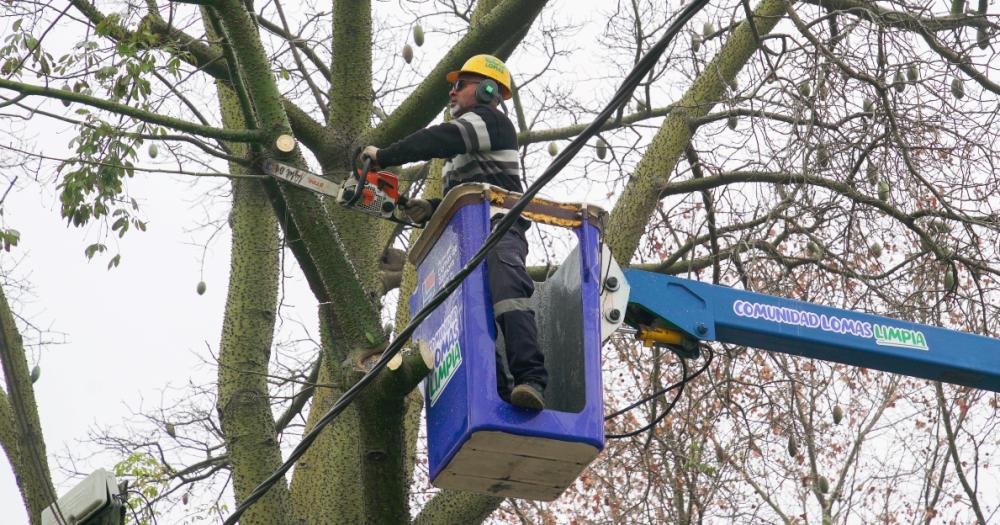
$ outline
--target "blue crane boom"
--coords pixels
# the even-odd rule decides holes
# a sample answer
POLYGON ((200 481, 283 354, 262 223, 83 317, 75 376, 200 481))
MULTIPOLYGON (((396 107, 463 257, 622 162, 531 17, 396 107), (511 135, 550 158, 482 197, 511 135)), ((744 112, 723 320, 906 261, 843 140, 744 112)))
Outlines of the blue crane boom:
POLYGON ((736 344, 976 388, 1000 392, 1000 340, 962 332, 746 291, 645 271, 629 269, 623 272, 631 287, 625 319, 627 324, 654 331, 678 334, 681 342, 714 341, 736 344))

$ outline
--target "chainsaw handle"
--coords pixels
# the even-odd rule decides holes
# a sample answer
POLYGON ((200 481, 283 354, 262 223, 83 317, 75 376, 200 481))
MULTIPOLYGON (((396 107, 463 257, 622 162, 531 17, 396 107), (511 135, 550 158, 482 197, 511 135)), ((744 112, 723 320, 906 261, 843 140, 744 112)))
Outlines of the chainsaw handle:
POLYGON ((358 178, 359 182, 367 177, 367 173, 370 171, 372 163, 372 158, 366 157, 363 162, 361 174, 355 176, 358 178))
POLYGON ((343 204, 349 207, 355 205, 357 201, 361 198, 367 180, 367 176, 372 164, 372 158, 365 158, 363 162, 362 168, 360 173, 355 172, 353 175, 356 181, 354 194, 343 204))

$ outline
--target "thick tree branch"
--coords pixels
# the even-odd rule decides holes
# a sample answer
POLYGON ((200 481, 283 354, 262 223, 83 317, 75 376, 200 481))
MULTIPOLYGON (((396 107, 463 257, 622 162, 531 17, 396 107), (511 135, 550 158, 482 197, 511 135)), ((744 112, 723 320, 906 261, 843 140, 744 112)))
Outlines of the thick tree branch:
MULTIPOLYGON (((717 54, 701 73, 667 117, 651 143, 611 214, 606 234, 608 244, 617 260, 626 264, 630 261, 649 220, 656 208, 662 190, 693 135, 687 120, 706 116, 717 103, 725 90, 760 46, 745 19, 733 32, 717 54)), ((781 0, 763 0, 754 12, 756 32, 760 35, 767 35, 785 14, 785 3, 781 0)))
MULTIPOLYGON (((259 181, 233 180, 233 207, 228 220, 233 233, 230 259, 230 276, 219 356, 217 410, 232 470, 234 490, 237 500, 242 500, 271 472, 280 466, 282 460, 278 440, 279 431, 272 415, 266 373, 268 368, 276 315, 279 273, 278 258, 279 250, 277 220, 269 209, 267 196, 259 181)), ((242 522, 248 524, 275 524, 290 523, 291 503, 287 484, 276 486, 242 517, 242 522)), ((222 122, 227 126, 245 126, 254 115, 247 106, 246 94, 238 98, 228 82, 216 81, 222 122)), ((203 13, 210 36, 219 39, 221 26, 207 7, 203 13)), ((246 169, 232 163, 229 169, 238 174, 246 169)), ((229 145, 246 155, 247 146, 229 145)))
POLYGON ((51 479, 45 449, 45 444, 28 366, 21 338, 4 292, 0 288, 0 363, 7 392, 3 403, 6 408, 4 415, 11 418, 3 421, 0 425, 10 425, 17 439, 12 443, 2 443, 15 474, 24 504, 33 525, 40 522, 40 515, 43 509, 57 499, 51 479))
POLYGON ((432 525, 448 523, 477 524, 481 523, 500 506, 504 498, 468 492, 449 490, 442 490, 429 501, 413 521, 413 525, 432 525))
POLYGON ((936 32, 957 29, 964 27, 993 27, 983 16, 971 15, 932 17, 916 15, 910 12, 890 10, 868 2, 856 0, 802 0, 803 3, 824 7, 829 10, 839 11, 853 15, 863 19, 889 27, 911 30, 936 32))
POLYGON ((127 116, 152 124, 161 125, 172 129, 205 137, 219 139, 234 142, 254 142, 262 140, 265 136, 262 132, 255 130, 217 128, 203 125, 139 109, 100 98, 86 95, 67 90, 31 85, 0 78, 0 88, 7 89, 27 95, 41 96, 84 104, 89 106, 127 116))
POLYGON ((494 50, 509 42, 512 28, 522 28, 531 24, 547 3, 543 0, 507 0, 493 9, 477 23, 473 24, 467 34, 455 44, 405 101, 385 120, 368 134, 367 141, 373 144, 385 146, 423 127, 437 117, 448 96, 445 76, 450 71, 459 69, 466 59, 486 49, 494 50))
POLYGON ((932 50, 965 73, 985 89, 996 94, 1000 94, 1000 85, 990 79, 959 54, 942 44, 933 33, 918 26, 915 30, 925 41, 932 50))
MULTIPOLYGON (((159 45, 164 48, 170 45, 181 51, 179 57, 217 80, 230 81, 228 70, 222 53, 212 48, 199 40, 171 27, 156 13, 152 13, 145 17, 140 25, 162 39, 159 45)), ((292 128, 300 142, 319 155, 326 147, 326 132, 316 132, 324 127, 318 123, 288 99, 282 99, 282 104, 296 108, 286 110, 292 128)), ((92 3, 85 0, 71 0, 72 4, 95 26, 107 18, 92 3)), ((112 29, 112 38, 117 41, 127 39, 131 33, 123 27, 112 29)))

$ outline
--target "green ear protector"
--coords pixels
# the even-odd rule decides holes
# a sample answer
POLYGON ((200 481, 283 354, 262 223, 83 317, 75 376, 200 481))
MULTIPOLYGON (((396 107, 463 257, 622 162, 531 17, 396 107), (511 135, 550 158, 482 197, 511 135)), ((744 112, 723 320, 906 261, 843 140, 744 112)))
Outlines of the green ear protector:
POLYGON ((499 99, 501 95, 501 91, 497 82, 488 78, 480 81, 475 92, 475 97, 478 102, 482 104, 488 104, 499 99))

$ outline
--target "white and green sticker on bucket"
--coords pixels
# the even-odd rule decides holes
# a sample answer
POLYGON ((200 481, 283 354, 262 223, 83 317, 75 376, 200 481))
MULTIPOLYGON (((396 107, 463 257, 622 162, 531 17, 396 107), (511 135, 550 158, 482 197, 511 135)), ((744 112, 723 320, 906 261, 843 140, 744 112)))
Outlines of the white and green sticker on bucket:
POLYGON ((438 352, 435 352, 435 366, 429 379, 428 388, 431 406, 433 406, 457 371, 462 363, 461 351, 459 342, 455 341, 447 350, 442 353, 439 361, 438 356, 438 352))
POLYGON ((430 406, 434 405, 456 373, 462 363, 461 349, 459 339, 459 322, 461 309, 458 304, 452 303, 443 322, 436 332, 430 346, 434 349, 434 366, 427 383, 427 393, 430 400, 430 406))

